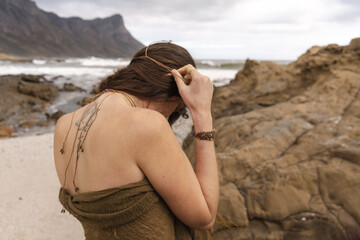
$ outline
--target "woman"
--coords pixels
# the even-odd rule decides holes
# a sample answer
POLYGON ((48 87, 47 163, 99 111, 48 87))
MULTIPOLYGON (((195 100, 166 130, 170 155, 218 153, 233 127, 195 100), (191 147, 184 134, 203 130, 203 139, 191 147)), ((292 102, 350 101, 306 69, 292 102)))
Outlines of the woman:
POLYGON ((209 237, 206 231, 195 231, 191 229, 204 230, 210 229, 214 223, 217 210, 219 189, 216 158, 213 141, 214 134, 210 109, 213 91, 213 86, 209 78, 201 74, 196 70, 194 61, 188 52, 180 46, 170 43, 156 43, 140 50, 127 67, 120 69, 100 83, 100 92, 93 102, 71 114, 65 115, 58 120, 54 135, 54 156, 57 173, 61 184, 59 198, 64 208, 77 218, 82 224, 87 239, 205 239, 209 237), (184 112, 186 105, 190 111, 194 124, 196 147, 196 163, 195 172, 180 146, 171 128, 171 124, 184 112))

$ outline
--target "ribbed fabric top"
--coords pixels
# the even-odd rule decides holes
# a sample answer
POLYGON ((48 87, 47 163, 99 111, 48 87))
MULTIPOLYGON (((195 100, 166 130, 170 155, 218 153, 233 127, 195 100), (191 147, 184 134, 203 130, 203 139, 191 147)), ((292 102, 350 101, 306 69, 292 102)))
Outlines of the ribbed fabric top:
POLYGON ((85 236, 87 240, 112 239, 179 239, 183 240, 192 239, 210 239, 207 231, 196 231, 190 229, 174 216, 167 206, 156 192, 146 177, 143 180, 118 187, 105 189, 100 191, 81 193, 72 196, 64 189, 60 187, 59 199, 64 208, 81 222, 84 229, 85 236))

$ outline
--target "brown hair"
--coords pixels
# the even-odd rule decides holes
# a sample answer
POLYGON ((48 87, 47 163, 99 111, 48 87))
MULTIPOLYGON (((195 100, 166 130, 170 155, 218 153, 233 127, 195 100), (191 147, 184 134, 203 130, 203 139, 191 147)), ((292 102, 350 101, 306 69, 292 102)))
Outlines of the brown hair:
MULTIPOLYGON (((175 44, 169 43, 155 43, 143 48, 136 53, 128 66, 117 70, 115 73, 102 80, 99 86, 100 93, 106 89, 112 89, 126 92, 139 98, 145 100, 164 102, 170 101, 170 98, 175 97, 181 98, 175 81, 169 70, 144 56, 147 49, 147 56, 148 56, 172 69, 178 69, 188 64, 190 64, 196 67, 193 59, 187 50, 175 44)), ((186 116, 186 109, 184 108, 176 110, 169 118, 169 123, 171 124, 180 117, 180 115, 186 116)))

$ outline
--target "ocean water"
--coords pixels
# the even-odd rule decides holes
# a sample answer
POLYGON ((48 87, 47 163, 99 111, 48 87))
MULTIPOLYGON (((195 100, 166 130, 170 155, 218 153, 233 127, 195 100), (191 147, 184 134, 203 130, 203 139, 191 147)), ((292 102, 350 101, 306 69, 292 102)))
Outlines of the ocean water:
MULTIPOLYGON (((0 61, 0 75, 13 74, 24 74, 43 75, 51 80, 52 78, 57 77, 57 80, 53 83, 64 83, 61 81, 65 78, 72 80, 75 85, 77 84, 85 87, 90 87, 103 77, 112 73, 119 67, 123 67, 129 64, 130 60, 121 58, 117 59, 107 59, 92 57, 88 58, 78 58, 56 59, 33 59, 32 61, 24 62, 18 62, 0 61)), ((204 74, 209 76, 217 86, 226 84, 235 77, 236 72, 242 68, 244 61, 240 60, 236 61, 232 60, 199 60, 197 63, 199 71, 204 74)))
MULTIPOLYGON (((77 91, 73 92, 59 92, 59 96, 45 111, 51 114, 59 110, 66 112, 73 112, 77 107, 77 103, 85 97, 90 96, 91 91, 100 81, 104 77, 113 73, 118 68, 123 67, 129 64, 130 59, 121 58, 115 59, 108 59, 93 57, 87 58, 51 58, 35 59, 24 62, 20 62, 0 61, 0 75, 15 75, 22 74, 43 75, 47 80, 51 81, 61 89, 65 83, 71 83, 84 89, 87 92, 81 92, 77 91)), ((227 85, 235 76, 238 71, 242 68, 245 61, 241 60, 205 60, 196 60, 197 68, 200 73, 209 76, 215 86, 220 86, 227 85)), ((17 133, 18 136, 39 134, 52 131, 55 126, 51 126, 47 128, 34 126, 36 127, 22 131, 17 133)), ((191 120, 186 120, 182 119, 173 127, 178 129, 191 126, 191 120)), ((183 138, 188 130, 177 130, 178 138, 183 138)))
MULTIPOLYGON (((48 110, 49 114, 58 110, 69 112, 76 108, 76 103, 84 97, 88 96, 91 91, 100 81, 104 77, 113 73, 117 68, 129 65, 130 59, 119 58, 117 59, 109 59, 90 57, 88 58, 45 59, 36 59, 26 62, 16 62, 0 61, 0 75, 13 75, 22 74, 43 75, 46 79, 51 81, 61 89, 65 83, 71 83, 84 89, 87 92, 61 92, 59 96, 48 110)), ((203 74, 209 76, 215 86, 222 86, 228 84, 235 76, 238 71, 242 68, 244 61, 210 60, 198 60, 197 63, 199 71, 203 74)))

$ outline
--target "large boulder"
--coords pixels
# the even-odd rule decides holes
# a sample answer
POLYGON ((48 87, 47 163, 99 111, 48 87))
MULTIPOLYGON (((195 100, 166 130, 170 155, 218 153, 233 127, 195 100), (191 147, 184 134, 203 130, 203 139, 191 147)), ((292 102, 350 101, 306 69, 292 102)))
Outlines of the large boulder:
POLYGON ((46 120, 45 112, 46 108, 57 95, 57 88, 54 86, 42 76, 22 75, 5 75, 0 77, 0 125, 9 125, 13 127, 16 133, 20 127, 31 128, 36 122, 37 126, 46 120))
POLYGON ((82 88, 77 86, 72 83, 64 83, 63 88, 60 90, 65 91, 77 91, 84 92, 87 91, 82 88))
POLYGON ((51 101, 57 97, 58 95, 58 88, 53 85, 38 81, 39 82, 33 81, 35 80, 30 81, 22 79, 22 80, 18 82, 18 84, 17 88, 19 92, 28 95, 36 97, 46 101, 51 101))
MULTIPOLYGON (((214 239, 263 239, 320 240, 345 239, 345 233, 348 228, 358 229, 360 222, 360 173, 360 56, 359 39, 354 39, 349 46, 330 45, 323 47, 313 47, 295 61, 285 66, 269 62, 246 61, 244 68, 228 86, 216 88, 214 94, 213 108, 214 124, 217 131, 215 142, 220 175, 220 202, 217 222, 213 229, 214 239), (227 197, 225 203, 223 195, 227 197)), ((195 146, 188 138, 185 150, 190 159, 194 162, 195 146)))

